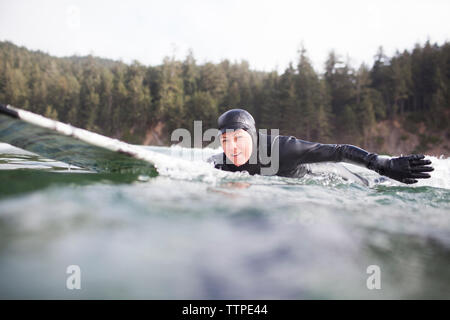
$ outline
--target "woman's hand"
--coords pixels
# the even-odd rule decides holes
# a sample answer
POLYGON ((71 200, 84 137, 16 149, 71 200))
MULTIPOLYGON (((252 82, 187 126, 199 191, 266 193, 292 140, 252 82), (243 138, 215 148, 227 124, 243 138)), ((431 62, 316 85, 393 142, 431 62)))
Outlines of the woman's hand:
POLYGON ((421 155, 414 154, 412 155, 387 159, 378 158, 373 165, 373 169, 380 174, 391 178, 406 184, 411 184, 419 182, 415 179, 430 178, 430 174, 426 173, 434 170, 434 168, 430 166, 431 162, 430 160, 423 160, 425 156, 421 155))

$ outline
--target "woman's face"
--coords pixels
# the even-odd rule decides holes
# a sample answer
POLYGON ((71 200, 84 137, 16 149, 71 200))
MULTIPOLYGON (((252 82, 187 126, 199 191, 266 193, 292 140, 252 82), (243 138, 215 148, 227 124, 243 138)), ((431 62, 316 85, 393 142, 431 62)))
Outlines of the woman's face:
POLYGON ((228 159, 230 159, 236 166, 240 166, 247 162, 250 157, 252 153, 252 142, 251 135, 246 131, 242 129, 239 129, 232 132, 227 132, 222 134, 220 138, 221 140, 222 147, 228 159))

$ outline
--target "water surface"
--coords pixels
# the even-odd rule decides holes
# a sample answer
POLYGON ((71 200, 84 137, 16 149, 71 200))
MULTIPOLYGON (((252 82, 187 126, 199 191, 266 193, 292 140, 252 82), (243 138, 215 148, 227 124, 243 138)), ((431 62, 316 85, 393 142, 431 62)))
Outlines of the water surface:
MULTIPOLYGON (((450 159, 430 157, 435 168, 432 178, 412 186, 389 181, 373 183, 368 187, 341 177, 331 164, 312 166, 317 173, 300 179, 256 176, 239 173, 224 173, 212 168, 206 169, 199 163, 218 150, 149 147, 154 151, 199 164, 198 170, 173 170, 167 174, 154 177, 130 174, 98 174, 30 154, 0 143, 0 298, 62 298, 212 299, 225 299, 408 298, 450 298, 450 159), (77 264, 81 269, 81 290, 67 290, 66 285, 66 267, 77 264), (366 272, 369 265, 378 265, 381 271, 381 290, 368 290, 366 283, 369 276, 366 272)), ((373 182, 379 177, 375 172, 350 165, 345 166, 373 182)))

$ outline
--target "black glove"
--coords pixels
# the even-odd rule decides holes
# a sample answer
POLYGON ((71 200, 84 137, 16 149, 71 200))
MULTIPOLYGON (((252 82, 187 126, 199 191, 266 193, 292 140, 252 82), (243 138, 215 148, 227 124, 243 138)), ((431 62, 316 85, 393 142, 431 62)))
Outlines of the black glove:
POLYGON ((380 174, 404 183, 409 184, 416 183, 418 178, 430 178, 429 174, 423 172, 430 172, 435 169, 427 165, 431 164, 431 160, 423 160, 425 156, 423 155, 414 155, 392 158, 383 158, 377 157, 369 164, 368 168, 373 170, 380 174))

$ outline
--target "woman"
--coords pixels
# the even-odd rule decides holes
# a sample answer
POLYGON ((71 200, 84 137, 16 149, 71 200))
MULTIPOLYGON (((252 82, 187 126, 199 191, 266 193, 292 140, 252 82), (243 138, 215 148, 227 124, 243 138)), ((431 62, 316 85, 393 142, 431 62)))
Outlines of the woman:
POLYGON ((216 168, 227 171, 246 171, 250 174, 265 174, 292 177, 302 177, 307 171, 305 164, 320 162, 346 162, 362 166, 375 171, 381 175, 386 176, 406 184, 416 183, 417 179, 430 178, 429 172, 433 171, 430 160, 424 160, 424 155, 412 155, 401 157, 381 157, 374 153, 370 153, 353 145, 343 144, 325 144, 310 142, 298 139, 292 136, 271 136, 257 132, 254 120, 250 113, 242 109, 231 109, 221 115, 218 119, 218 124, 220 132, 220 139, 224 152, 210 157, 208 161, 213 162, 216 168))

